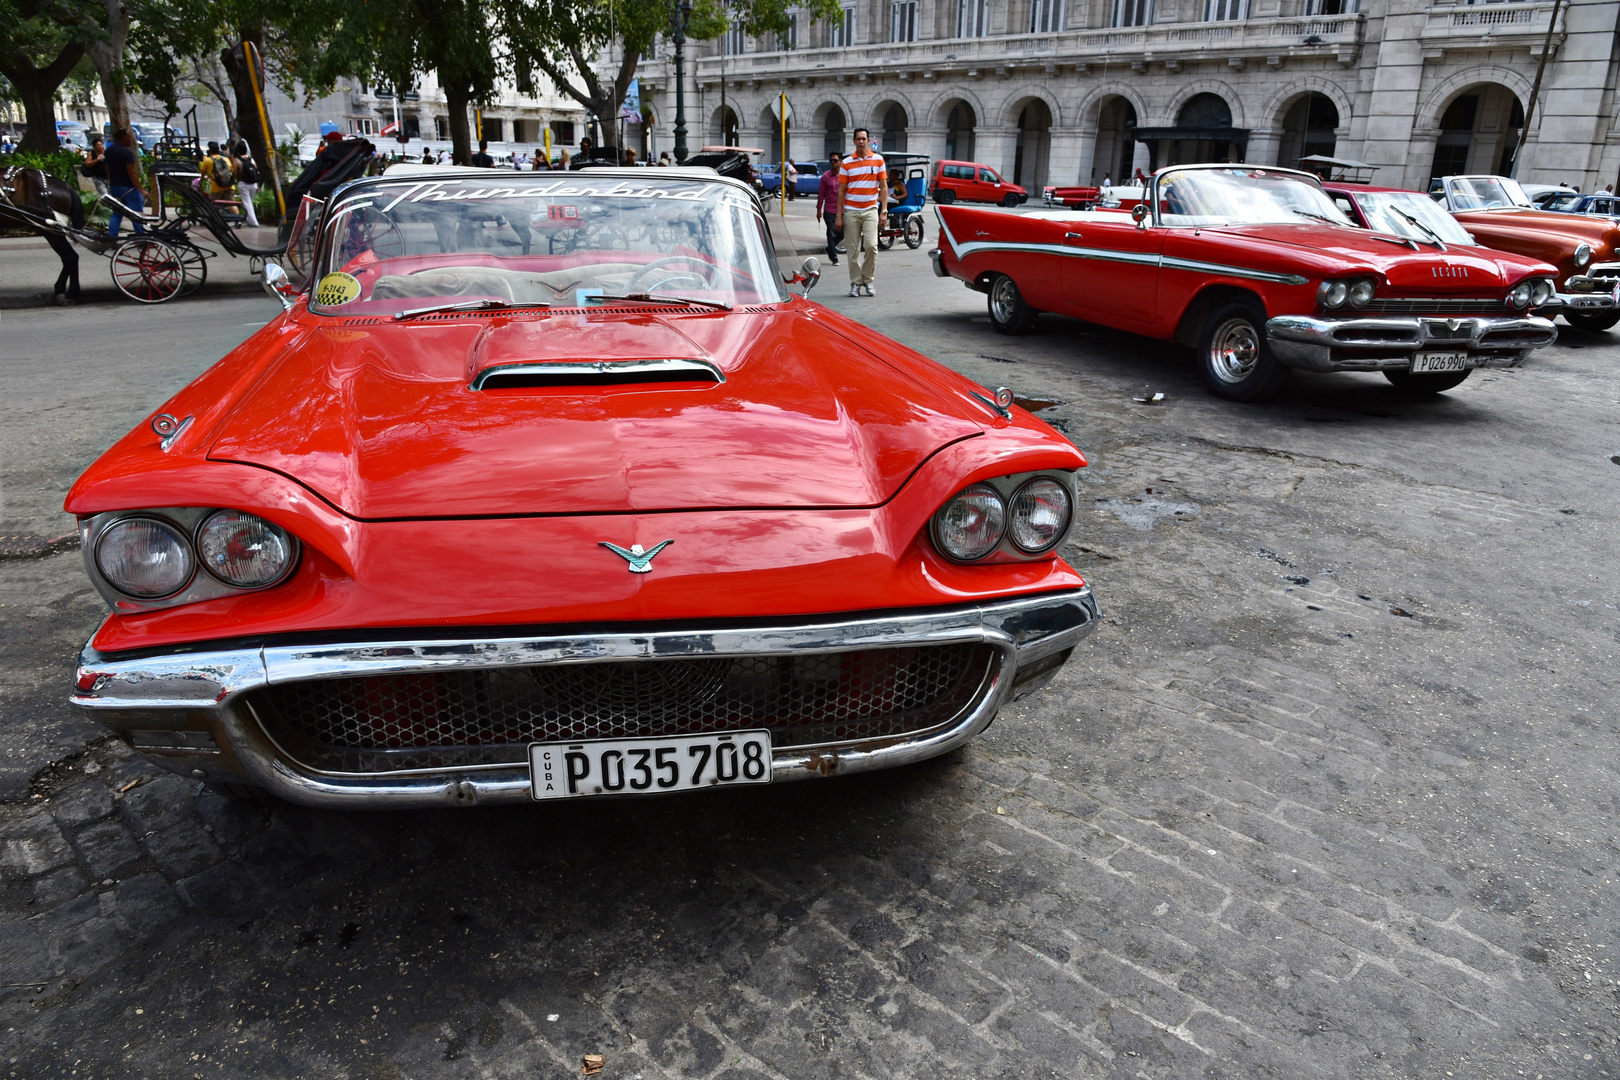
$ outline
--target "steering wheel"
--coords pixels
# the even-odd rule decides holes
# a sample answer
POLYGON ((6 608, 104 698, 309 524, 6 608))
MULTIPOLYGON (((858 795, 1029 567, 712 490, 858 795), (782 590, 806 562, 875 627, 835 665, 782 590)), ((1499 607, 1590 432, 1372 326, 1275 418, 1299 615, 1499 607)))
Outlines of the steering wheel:
POLYGON ((676 280, 691 280, 700 288, 713 288, 717 285, 713 273, 716 268, 691 255, 673 255, 656 259, 644 265, 629 279, 624 288, 626 292, 648 291, 676 280), (669 273, 659 280, 654 287, 642 283, 660 268, 675 263, 686 263, 689 268, 669 273), (705 272, 690 268, 694 265, 705 272))

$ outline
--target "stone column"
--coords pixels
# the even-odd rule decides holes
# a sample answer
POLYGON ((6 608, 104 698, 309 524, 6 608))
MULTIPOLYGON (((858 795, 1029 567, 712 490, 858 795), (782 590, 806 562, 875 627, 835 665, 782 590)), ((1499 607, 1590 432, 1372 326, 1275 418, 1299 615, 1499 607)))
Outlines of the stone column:
POLYGON ((975 159, 992 167, 1005 179, 1011 177, 1015 160, 1018 132, 1017 127, 1001 127, 993 128, 980 126, 976 131, 975 159))
POLYGON ((1404 169, 1396 179, 1386 180, 1378 177, 1378 182, 1412 190, 1427 191, 1440 131, 1438 126, 1414 127, 1410 136, 1404 169))
POLYGON ((1297 167, 1297 162, 1282 162, 1277 160, 1282 134, 1282 130, 1275 128, 1256 128, 1251 130, 1246 149, 1245 158, 1246 163, 1259 166, 1279 166, 1291 168, 1297 167))
MULTIPOLYGON (((1091 171, 1096 141, 1095 129, 1089 128, 1054 128, 1050 132, 1051 143, 1048 173, 1048 183, 1057 186, 1087 183, 1091 171)), ((1032 191, 1032 198, 1040 194, 1032 191)))

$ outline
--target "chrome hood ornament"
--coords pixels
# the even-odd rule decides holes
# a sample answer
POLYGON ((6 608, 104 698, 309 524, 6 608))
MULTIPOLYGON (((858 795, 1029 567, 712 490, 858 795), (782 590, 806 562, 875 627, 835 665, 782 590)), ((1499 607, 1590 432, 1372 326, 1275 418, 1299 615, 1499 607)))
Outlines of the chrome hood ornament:
POLYGON ((650 573, 652 559, 664 548, 673 542, 673 539, 666 539, 649 550, 645 550, 639 543, 626 549, 610 542, 599 542, 600 546, 607 548, 625 559, 628 563, 629 571, 633 573, 650 573))

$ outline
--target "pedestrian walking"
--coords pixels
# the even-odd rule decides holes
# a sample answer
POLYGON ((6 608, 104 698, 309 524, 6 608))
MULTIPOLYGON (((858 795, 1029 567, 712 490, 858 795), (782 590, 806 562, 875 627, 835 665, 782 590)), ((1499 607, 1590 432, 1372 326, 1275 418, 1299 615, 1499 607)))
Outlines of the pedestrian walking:
POLYGON ((844 234, 835 224, 838 209, 840 168, 842 157, 841 153, 835 152, 830 155, 828 168, 820 174, 816 210, 816 219, 824 223, 826 234, 826 252, 831 265, 838 265, 837 244, 844 234))
MULTIPOLYGON (((114 134, 114 144, 106 150, 105 158, 109 179, 109 196, 138 215, 144 211, 138 158, 134 149, 135 142, 133 132, 125 127, 114 134)), ((118 237, 123 215, 115 210, 109 221, 108 236, 114 238, 118 237)), ((132 217, 132 225, 136 235, 144 232, 144 226, 139 217, 132 217)))
POLYGON ((835 224, 844 232, 846 252, 849 258, 850 296, 876 296, 872 283, 874 279, 879 222, 887 212, 888 196, 885 159, 871 148, 869 129, 862 127, 854 131, 855 151, 841 163, 839 174, 838 214, 835 224))
POLYGON ((255 198, 260 185, 260 179, 248 145, 244 140, 239 140, 234 149, 233 164, 236 170, 237 180, 237 188, 240 194, 246 223, 249 227, 258 228, 260 224, 256 215, 255 198))
POLYGON ((799 175, 792 161, 784 160, 783 165, 783 184, 786 197, 790 200, 797 200, 797 183, 799 175))
POLYGON ((91 139, 88 155, 79 168, 82 175, 91 180, 98 194, 106 194, 108 190, 108 175, 105 157, 105 146, 103 138, 98 135, 91 139))
POLYGON ((203 193, 216 203, 232 199, 236 194, 237 177, 230 160, 217 141, 209 141, 207 153, 198 166, 202 176, 200 183, 203 193))
POLYGON ((495 163, 493 158, 487 153, 488 141, 480 139, 478 151, 471 156, 470 163, 473 167, 488 168, 493 168, 495 163))

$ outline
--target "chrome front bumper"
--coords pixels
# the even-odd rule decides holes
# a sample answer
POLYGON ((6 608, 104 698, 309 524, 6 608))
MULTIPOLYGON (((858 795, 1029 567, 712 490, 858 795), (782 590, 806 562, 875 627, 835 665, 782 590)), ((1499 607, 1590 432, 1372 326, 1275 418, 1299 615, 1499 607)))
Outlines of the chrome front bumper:
POLYGON ((845 774, 908 764, 949 752, 987 728, 1002 705, 1044 686, 1067 658, 1060 656, 1094 631, 1099 614, 1090 587, 1079 590, 969 607, 778 626, 587 635, 378 640, 316 645, 254 644, 217 650, 180 649, 128 659, 98 653, 87 645, 81 655, 72 703, 88 709, 152 761, 183 775, 210 781, 253 784, 291 802, 336 808, 375 809, 459 806, 530 800, 530 783, 527 765, 471 766, 401 773, 331 773, 305 768, 282 752, 242 702, 243 694, 268 685, 326 678, 610 661, 821 653, 890 646, 985 643, 995 651, 996 662, 971 701, 952 721, 929 731, 870 740, 781 748, 773 751, 773 782, 845 774))
POLYGON ((1412 355, 1420 350, 1467 351, 1473 366, 1506 365, 1521 361, 1529 350, 1554 343, 1558 333, 1551 320, 1533 315, 1460 317, 1380 315, 1309 316, 1293 315, 1271 318, 1266 325, 1271 352, 1284 364, 1319 372, 1357 370, 1404 369, 1410 367, 1412 355))
MULTIPOLYGON (((1566 279, 1566 291, 1556 294, 1552 302, 1543 309, 1554 315, 1569 312, 1580 314, 1602 313, 1620 310, 1620 280, 1611 271, 1599 276, 1590 273, 1601 268, 1595 266, 1589 268, 1589 275, 1566 279)), ((1605 271, 1616 264, 1604 264, 1605 271)))

